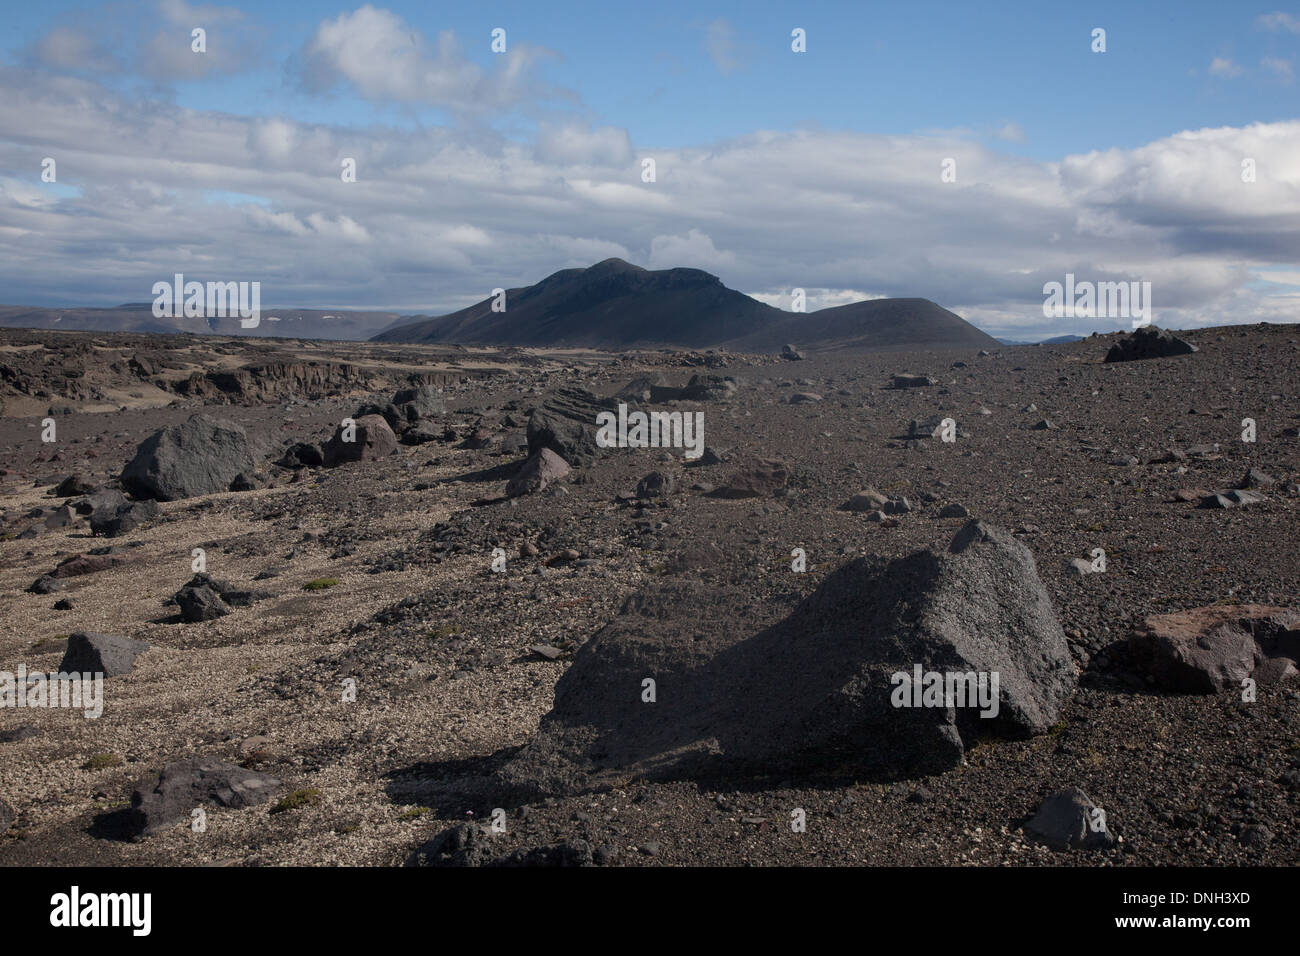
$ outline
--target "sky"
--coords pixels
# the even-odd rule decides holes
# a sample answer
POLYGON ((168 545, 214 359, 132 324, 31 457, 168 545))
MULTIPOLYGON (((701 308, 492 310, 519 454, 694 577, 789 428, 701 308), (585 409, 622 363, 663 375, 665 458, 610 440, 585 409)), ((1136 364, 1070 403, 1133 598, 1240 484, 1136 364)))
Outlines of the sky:
POLYGON ((928 297, 998 336, 1026 339, 1129 327, 1127 317, 1044 316, 1044 284, 1066 280, 1149 282, 1153 322, 1173 328, 1300 318, 1300 6, 1190 1, 1162 3, 591 2, 190 5, 181 0, 89 4, 8 4, 0 21, 0 303, 80 307, 150 300, 152 285, 179 272, 196 281, 260 281, 268 305, 438 314, 612 255, 648 268, 694 267, 780 308, 802 287, 810 309, 878 296, 928 297), (794 30, 804 31, 805 51, 792 50, 794 30))

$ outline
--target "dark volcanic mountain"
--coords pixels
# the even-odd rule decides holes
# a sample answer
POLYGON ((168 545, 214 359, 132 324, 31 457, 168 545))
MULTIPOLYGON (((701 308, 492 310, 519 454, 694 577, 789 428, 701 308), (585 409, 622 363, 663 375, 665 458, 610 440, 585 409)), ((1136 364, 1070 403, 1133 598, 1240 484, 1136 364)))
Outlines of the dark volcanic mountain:
POLYGON ((389 328, 375 337, 374 341, 506 346, 630 348, 659 347, 697 348, 722 347, 744 351, 775 351, 788 341, 810 351, 829 349, 863 351, 922 346, 996 346, 997 342, 956 315, 925 299, 880 299, 802 314, 784 312, 724 286, 717 277, 697 269, 648 270, 611 258, 586 269, 562 270, 529 287, 506 290, 506 312, 493 312, 491 297, 456 313, 389 328))
POLYGON ((533 286, 506 290, 506 312, 492 312, 492 297, 454 313, 386 330, 375 337, 375 341, 560 347, 569 346, 620 348, 658 346, 702 348, 781 323, 784 313, 724 286, 718 278, 701 270, 681 268, 651 272, 618 259, 608 259, 586 269, 560 270, 533 286))

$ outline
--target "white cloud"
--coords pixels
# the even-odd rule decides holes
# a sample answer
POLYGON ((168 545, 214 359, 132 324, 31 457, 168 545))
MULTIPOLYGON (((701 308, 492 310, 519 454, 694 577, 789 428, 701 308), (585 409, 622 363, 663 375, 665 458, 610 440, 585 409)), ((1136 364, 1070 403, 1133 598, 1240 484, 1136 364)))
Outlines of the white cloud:
POLYGON ((37 41, 32 52, 39 63, 59 69, 73 71, 108 72, 120 69, 120 64, 106 44, 89 30, 78 26, 62 25, 52 29, 37 41))
POLYGON ((725 75, 739 71, 743 65, 736 31, 734 26, 726 19, 720 18, 712 21, 706 26, 706 48, 711 59, 719 71, 725 75))
POLYGON ((40 37, 27 51, 27 61, 39 66, 73 73, 136 74, 160 85, 212 76, 225 76, 248 69, 259 61, 262 46, 260 33, 238 8, 212 5, 192 6, 180 0, 159 0, 130 7, 123 5, 98 11, 78 11, 40 37), (205 52, 192 49, 192 31, 197 28, 205 30, 205 52))
POLYGON ((589 126, 573 122, 562 123, 544 122, 540 124, 536 150, 538 159, 545 163, 616 166, 629 164, 632 160, 632 147, 626 129, 607 126, 592 130, 589 126))
POLYGON ((1229 58, 1219 57, 1214 57, 1209 67, 1209 72, 1211 75, 1228 78, 1232 78, 1241 75, 1244 70, 1229 58))
MULTIPOLYGON (((882 298, 886 296, 854 289, 827 289, 805 288, 805 311, 812 312, 820 309, 836 307, 861 301, 882 298)), ((774 307, 789 311, 792 306, 792 290, 778 292, 748 292, 751 297, 774 307)))
POLYGON ((1300 270, 1257 270, 1252 272, 1252 277, 1258 281, 1291 286, 1300 287, 1300 270))
POLYGON ((718 251, 711 237, 693 228, 683 235, 660 235, 653 238, 650 244, 649 269, 666 269, 678 266, 709 270, 729 268, 736 264, 737 258, 733 253, 718 251))
POLYGON ((254 152, 270 160, 277 161, 287 159, 294 155, 294 145, 296 134, 296 127, 290 122, 280 119, 254 120, 250 127, 249 144, 254 152))
POLYGON ((1000 140, 1017 143, 1023 143, 1027 141, 1026 134, 1019 124, 1009 120, 995 131, 994 137, 1000 140))
POLYGON ((1267 56, 1261 59, 1261 67, 1286 82, 1291 82, 1293 78, 1293 65, 1291 61, 1275 57, 1267 56))
POLYGON ((1287 31, 1293 33, 1300 34, 1300 18, 1284 12, 1275 12, 1259 16, 1256 23, 1273 32, 1287 31))
POLYGON ((502 108, 536 96, 540 91, 532 76, 532 67, 545 52, 527 45, 509 44, 508 53, 493 55, 500 68, 488 72, 465 57, 452 31, 440 32, 431 50, 422 36, 394 12, 368 5, 321 23, 303 50, 302 80, 307 88, 321 93, 345 82, 369 100, 429 105, 458 110, 502 108))

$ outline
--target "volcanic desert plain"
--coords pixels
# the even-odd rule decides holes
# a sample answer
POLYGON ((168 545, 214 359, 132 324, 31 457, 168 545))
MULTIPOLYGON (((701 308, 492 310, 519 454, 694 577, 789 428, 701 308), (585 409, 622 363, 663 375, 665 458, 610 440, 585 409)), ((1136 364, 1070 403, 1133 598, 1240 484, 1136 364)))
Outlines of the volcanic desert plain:
POLYGON ((100 716, 40 707, 0 709, 0 864, 148 865, 1293 865, 1300 861, 1300 682, 1296 681, 1300 507, 1300 329, 1255 324, 1175 333, 1197 352, 1135 361, 1104 361, 1125 331, 1065 344, 846 354, 563 350, 17 330, 0 330, 0 672, 49 673, 85 660, 108 665, 100 716), (917 666, 1002 672, 1001 716, 890 706, 885 674, 917 666), (677 447, 600 447, 595 415, 619 406, 703 416, 702 455, 677 447))

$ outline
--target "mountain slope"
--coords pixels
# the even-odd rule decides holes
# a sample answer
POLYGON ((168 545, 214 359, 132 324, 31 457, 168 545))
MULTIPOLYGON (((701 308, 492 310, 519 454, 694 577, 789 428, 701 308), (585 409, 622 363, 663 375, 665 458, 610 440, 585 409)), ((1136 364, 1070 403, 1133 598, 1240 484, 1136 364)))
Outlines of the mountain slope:
POLYGON ((985 348, 998 345, 998 341, 956 315, 926 298, 887 298, 863 301, 803 314, 792 314, 780 324, 723 343, 725 347, 736 351, 767 352, 779 350, 783 343, 791 342, 806 350, 867 351, 901 350, 925 346, 985 348))

